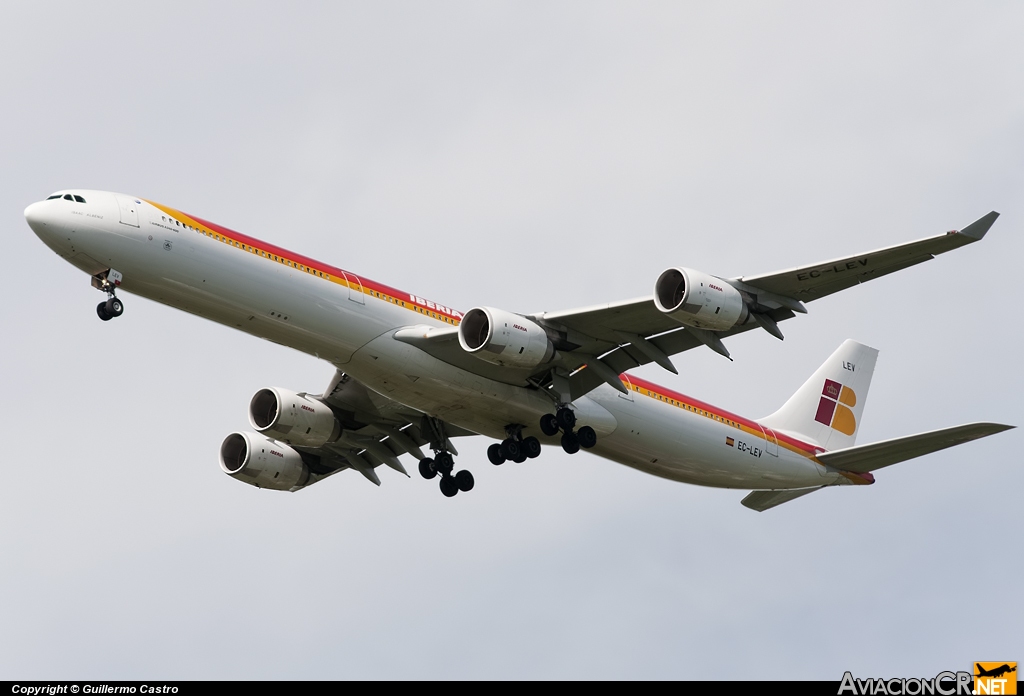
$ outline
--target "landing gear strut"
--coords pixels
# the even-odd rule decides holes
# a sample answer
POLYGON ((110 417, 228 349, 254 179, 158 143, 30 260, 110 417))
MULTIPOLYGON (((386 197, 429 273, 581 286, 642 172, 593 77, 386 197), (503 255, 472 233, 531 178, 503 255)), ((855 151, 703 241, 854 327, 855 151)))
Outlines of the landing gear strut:
POLYGON ((467 492, 473 489, 475 482, 472 473, 467 470, 462 470, 452 475, 455 463, 454 457, 449 450, 449 443, 444 431, 444 423, 436 418, 424 417, 426 431, 430 433, 431 448, 434 452, 434 458, 423 458, 419 464, 419 471, 422 477, 429 480, 440 475, 440 490, 445 497, 453 497, 460 491, 467 492))
POLYGON ((96 308, 97 314, 101 320, 106 321, 121 316, 124 310, 123 302, 115 294, 116 287, 120 282, 122 274, 115 270, 111 269, 92 278, 92 286, 106 293, 108 298, 105 302, 101 302, 96 308))

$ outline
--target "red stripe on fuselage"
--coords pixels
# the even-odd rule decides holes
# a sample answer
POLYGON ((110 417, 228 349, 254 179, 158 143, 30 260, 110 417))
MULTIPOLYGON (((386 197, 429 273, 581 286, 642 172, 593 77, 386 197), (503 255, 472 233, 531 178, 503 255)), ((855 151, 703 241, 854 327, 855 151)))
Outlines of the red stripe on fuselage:
MULTIPOLYGON (((363 287, 371 291, 380 293, 413 305, 424 307, 429 306, 417 301, 418 296, 402 291, 319 261, 235 231, 191 214, 183 213, 197 222, 215 232, 240 243, 257 248, 269 254, 278 256, 293 262, 336 277, 358 279, 363 287)), ((434 311, 447 315, 458 321, 464 316, 457 310, 435 303, 430 303, 435 305, 434 311)))
MULTIPOLYGON (((633 385, 660 395, 668 399, 672 399, 736 422, 756 431, 763 427, 757 422, 724 410, 707 403, 674 391, 624 372, 619 378, 633 385)), ((784 442, 795 448, 813 455, 823 451, 823 448, 798 440, 783 433, 773 431, 780 443, 784 442)))

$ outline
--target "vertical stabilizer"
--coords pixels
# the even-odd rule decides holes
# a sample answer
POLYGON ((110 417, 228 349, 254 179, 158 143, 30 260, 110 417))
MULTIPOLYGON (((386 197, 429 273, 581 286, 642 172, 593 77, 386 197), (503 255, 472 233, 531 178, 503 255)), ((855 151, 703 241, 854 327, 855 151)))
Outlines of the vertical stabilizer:
POLYGON ((877 357, 877 350, 852 340, 846 340, 778 411, 760 420, 761 425, 797 435, 830 450, 852 447, 855 442, 877 357))

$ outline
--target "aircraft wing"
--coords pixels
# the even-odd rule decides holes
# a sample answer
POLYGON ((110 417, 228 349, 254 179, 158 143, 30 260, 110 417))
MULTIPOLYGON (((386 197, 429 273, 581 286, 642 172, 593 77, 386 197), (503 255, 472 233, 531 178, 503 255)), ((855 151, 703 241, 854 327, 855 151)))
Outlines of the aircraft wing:
POLYGON ((810 301, 931 259, 940 254, 980 240, 1000 215, 994 210, 960 231, 952 231, 945 234, 847 257, 773 273, 739 278, 739 282, 758 289, 804 301, 810 301))
MULTIPOLYGON (((726 331, 710 331, 686 327, 658 309, 652 296, 562 311, 545 312, 523 315, 547 329, 560 356, 559 367, 571 373, 569 380, 571 398, 576 399, 605 382, 623 391, 618 374, 653 361, 675 373, 670 356, 704 345, 728 357, 722 339, 760 327, 782 339, 777 324, 807 310, 802 304, 928 260, 935 256, 982 239, 999 215, 994 210, 961 230, 855 255, 767 274, 720 280, 739 290, 751 310, 750 320, 726 331)), ((483 362, 460 348, 455 327, 412 327, 397 331, 394 338, 414 345, 439 359, 479 375, 511 384, 544 386, 544 376, 552 366, 546 364, 534 370, 503 367, 483 362)))
POLYGON ((418 411, 372 391, 339 369, 322 396, 323 401, 332 407, 343 426, 343 434, 337 441, 315 448, 297 446, 293 447, 304 454, 304 461, 316 481, 347 469, 356 470, 375 485, 382 484, 375 470, 381 464, 409 476, 398 457, 410 453, 417 461, 426 457, 421 447, 443 444, 446 450, 454 454, 458 453, 450 438, 475 435, 470 431, 445 423, 439 424, 418 411))

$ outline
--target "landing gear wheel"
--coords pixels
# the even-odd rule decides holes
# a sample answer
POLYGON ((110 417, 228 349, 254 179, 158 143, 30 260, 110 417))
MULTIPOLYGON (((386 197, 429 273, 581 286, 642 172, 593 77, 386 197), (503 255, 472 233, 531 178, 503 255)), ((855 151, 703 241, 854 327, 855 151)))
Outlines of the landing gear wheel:
POLYGON ((528 457, 525 451, 521 447, 519 453, 512 461, 516 463, 522 463, 526 461, 528 457))
POLYGON ((568 432, 563 435, 561 439, 561 445, 564 451, 569 454, 574 454, 578 452, 580 448, 579 438, 573 432, 568 432))
POLYGON ((583 426, 576 433, 579 444, 583 449, 589 449, 595 446, 597 441, 596 432, 589 426, 583 426))
POLYGON ((435 477, 437 473, 434 467, 434 460, 429 458, 425 458, 419 461, 419 472, 423 478, 429 480, 435 477))
POLYGON ((502 448, 501 444, 496 443, 488 446, 487 454, 489 461, 496 466, 503 464, 506 460, 505 456, 502 453, 502 448))
POLYGON ((453 468, 454 464, 454 459, 450 453, 446 452, 440 452, 435 456, 434 465, 435 470, 445 475, 449 474, 453 468))
POLYGON ((559 425, 556 417, 552 414, 546 414, 540 418, 540 428, 545 435, 551 437, 557 435, 559 431, 559 425))
POLYGON ((522 448, 520 443, 512 438, 508 438, 501 443, 501 453, 505 458, 506 460, 517 461, 521 453, 522 448))
POLYGON ((558 425, 567 433, 571 432, 576 423, 576 417, 574 412, 570 408, 562 407, 558 409, 555 417, 558 425))
POLYGON ((463 492, 467 492, 473 489, 475 481, 473 476, 469 470, 460 470, 454 477, 454 482, 458 489, 463 492))
POLYGON ((114 318, 121 316, 124 310, 123 303, 116 297, 110 297, 104 304, 106 313, 111 317, 114 318))
POLYGON ((97 314, 102 321, 108 321, 113 318, 106 310, 106 302, 102 302, 96 307, 97 314))
POLYGON ((525 438, 522 442, 522 449, 528 458, 535 458, 541 454, 541 444, 537 438, 532 436, 525 438))
POLYGON ((458 493, 459 489, 454 477, 447 475, 442 476, 440 483, 440 489, 443 495, 447 497, 453 497, 458 493))

